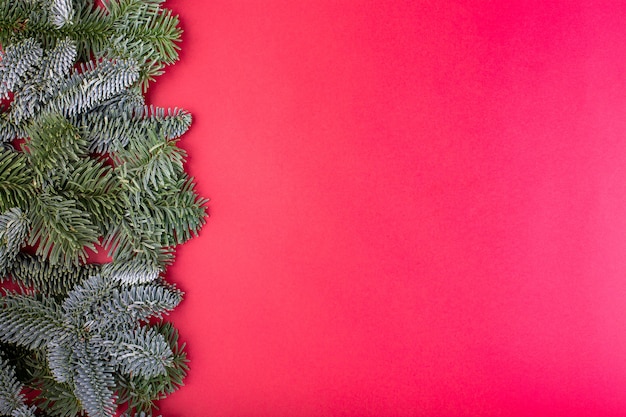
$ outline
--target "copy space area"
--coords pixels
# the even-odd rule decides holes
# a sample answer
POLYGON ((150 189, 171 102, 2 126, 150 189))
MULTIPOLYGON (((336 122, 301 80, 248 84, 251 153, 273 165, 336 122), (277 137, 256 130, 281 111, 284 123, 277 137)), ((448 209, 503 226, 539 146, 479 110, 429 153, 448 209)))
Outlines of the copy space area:
POLYGON ((187 168, 197 179, 199 193, 208 198, 211 216, 199 237, 182 246, 167 276, 188 294, 171 316, 188 346, 191 368, 185 387, 160 404, 164 417, 240 416, 619 416, 626 410, 626 61, 626 5, 610 1, 523 1, 519 2, 315 0, 167 0, 166 5, 180 15, 184 31, 181 60, 154 84, 148 98, 154 105, 186 107, 194 116, 193 127, 180 143, 189 153, 187 168))

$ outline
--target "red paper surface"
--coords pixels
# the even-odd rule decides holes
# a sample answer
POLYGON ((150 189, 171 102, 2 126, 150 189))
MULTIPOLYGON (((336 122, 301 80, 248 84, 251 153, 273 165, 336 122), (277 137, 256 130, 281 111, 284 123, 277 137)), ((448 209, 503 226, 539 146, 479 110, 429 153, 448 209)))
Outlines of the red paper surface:
POLYGON ((170 0, 165 4, 180 15, 185 32, 181 60, 153 85, 149 98, 155 105, 184 107, 194 113, 194 126, 180 143, 189 152, 188 169, 197 179, 199 192, 210 199, 210 218, 200 237, 181 247, 168 276, 188 293, 172 317, 187 344, 192 367, 183 389, 160 403, 163 416, 624 416, 626 410, 626 2, 553 1, 213 0, 170 0))

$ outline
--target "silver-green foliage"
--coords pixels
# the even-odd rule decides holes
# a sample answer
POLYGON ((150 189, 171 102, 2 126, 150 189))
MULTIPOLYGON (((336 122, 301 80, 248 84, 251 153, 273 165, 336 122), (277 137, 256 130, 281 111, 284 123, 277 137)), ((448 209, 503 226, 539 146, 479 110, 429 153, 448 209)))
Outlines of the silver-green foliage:
POLYGON ((30 407, 25 404, 25 397, 22 393, 23 385, 16 377, 15 369, 8 361, 0 356, 0 415, 9 415, 15 417, 35 417, 35 407, 30 407))
POLYGON ((36 294, 9 293, 4 296, 0 308, 0 340, 25 349, 46 351, 46 361, 55 382, 68 384, 73 394, 90 416, 111 416, 115 410, 115 372, 149 378, 168 375, 168 367, 173 366, 174 354, 165 337, 145 324, 150 318, 159 317, 176 307, 181 300, 182 294, 173 287, 160 283, 151 283, 128 286, 121 285, 112 280, 96 275, 85 280, 77 286, 61 301, 36 294))
POLYGON ((176 60, 180 33, 178 18, 162 6, 163 0, 103 0, 100 7, 91 0, 0 0, 0 96, 5 102, 0 108, 0 282, 10 282, 16 290, 3 290, 0 300, 0 354, 7 359, 0 359, 0 415, 33 416, 37 406, 37 415, 110 417, 116 414, 118 405, 127 404, 129 415, 149 416, 155 402, 182 386, 188 363, 174 327, 160 320, 181 301, 182 293, 164 281, 164 269, 172 261, 174 248, 196 235, 205 221, 205 200, 196 193, 193 180, 184 170, 185 153, 176 143, 191 125, 191 115, 184 110, 157 108, 146 104, 143 95, 147 82, 176 60), (113 261, 103 265, 87 263, 90 252, 102 244, 113 261), (37 391, 30 403, 24 402, 23 386, 37 391))
POLYGON ((6 143, 21 137, 28 138, 20 150, 0 149, 0 190, 0 214, 16 208, 26 213, 30 227, 27 244, 37 245, 37 254, 46 258, 53 264, 85 262, 87 252, 102 240, 115 260, 128 261, 138 257, 162 269, 172 259, 172 247, 193 237, 205 221, 204 201, 195 194, 192 180, 184 171, 185 152, 177 146, 177 139, 190 127, 191 117, 186 111, 147 107, 136 89, 138 73, 132 60, 91 61, 72 69, 76 49, 73 41, 65 39, 40 54, 40 48, 31 38, 9 45, 0 57, 0 84, 12 84, 14 98, 9 108, 0 115, 6 143), (5 65, 5 56, 15 57, 10 62, 24 62, 26 70, 17 74, 5 65), (32 63, 27 47, 32 47, 43 60, 32 63))
POLYGON ((56 44, 59 39, 71 38, 76 43, 79 60, 85 61, 92 57, 113 59, 117 58, 130 59, 140 63, 140 77, 141 83, 146 89, 148 81, 161 74, 165 66, 173 63, 178 59, 179 41, 182 32, 178 25, 178 17, 169 10, 162 7, 163 0, 103 0, 103 7, 94 7, 93 1, 85 0, 0 0, 0 43, 4 45, 24 39, 32 38, 47 48, 56 44))

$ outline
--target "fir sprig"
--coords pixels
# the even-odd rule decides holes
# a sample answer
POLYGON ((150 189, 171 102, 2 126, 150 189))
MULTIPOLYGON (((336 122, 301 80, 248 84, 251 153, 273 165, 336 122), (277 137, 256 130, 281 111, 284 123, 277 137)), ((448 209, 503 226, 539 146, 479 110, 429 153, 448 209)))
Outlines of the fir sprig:
MULTIPOLYGON (((174 367, 174 354, 165 336, 144 324, 152 317, 161 317, 181 302, 181 293, 171 286, 155 283, 142 284, 126 287, 98 275, 87 279, 77 286, 61 301, 39 295, 27 295, 16 293, 6 293, 0 306, 0 340, 28 349, 47 352, 46 363, 57 384, 68 384, 73 394, 90 416, 109 416, 113 414, 115 401, 116 372, 125 375, 135 375, 145 378, 163 377, 168 375, 168 368, 174 367)), ((33 386, 40 386, 43 382, 33 381, 33 386)))
POLYGON ((145 89, 149 82, 162 73, 165 66, 174 63, 178 58, 179 42, 182 32, 178 24, 178 17, 169 10, 162 7, 163 0, 103 0, 103 7, 95 7, 92 1, 48 0, 32 0, 28 1, 0 0, 0 44, 5 45, 25 39, 33 38, 46 48, 55 45, 58 40, 69 38, 76 42, 79 60, 85 61, 94 56, 98 58, 118 58, 131 59, 141 63, 140 80, 145 89))
POLYGON ((193 192, 193 184, 184 171, 185 152, 177 146, 177 140, 189 127, 192 117, 186 112, 145 106, 142 99, 135 94, 132 86, 138 75, 131 61, 92 61, 81 64, 77 70, 70 69, 75 43, 68 39, 61 40, 52 48, 41 53, 44 58, 41 62, 29 63, 24 47, 29 45, 39 51, 31 38, 8 46, 2 57, 20 55, 28 64, 26 70, 15 75, 0 60, 0 84, 5 73, 14 89, 14 99, 7 111, 6 132, 16 134, 11 140, 23 136, 28 139, 22 146, 23 153, 0 149, 0 167, 6 166, 4 178, 0 172, 0 211, 18 208, 28 214, 31 223, 28 244, 38 246, 37 252, 53 263, 76 263, 85 261, 87 252, 102 240, 114 259, 127 261, 137 257, 163 268, 172 261, 172 247, 185 241, 195 235, 204 222, 205 201, 193 192))
POLYGON ((28 407, 25 402, 25 397, 22 392, 23 384, 17 379, 14 367, 5 359, 0 356, 0 415, 10 415, 16 417, 35 417, 35 407, 28 407))

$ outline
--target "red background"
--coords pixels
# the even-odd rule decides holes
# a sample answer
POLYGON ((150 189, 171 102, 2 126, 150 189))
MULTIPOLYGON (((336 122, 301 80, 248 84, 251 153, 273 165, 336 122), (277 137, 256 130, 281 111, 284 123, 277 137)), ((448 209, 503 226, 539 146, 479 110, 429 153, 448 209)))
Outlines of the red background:
POLYGON ((185 31, 181 59, 152 88, 149 98, 155 105, 184 107, 194 113, 194 126, 180 143, 189 152, 188 169, 197 179, 199 192, 210 199, 210 218, 200 237, 181 247, 169 275, 188 295, 172 316, 187 343, 192 368, 184 388, 161 403, 163 416, 613 416, 626 414, 626 100, 626 2, 553 1, 213 0, 170 0, 165 4, 179 14, 185 31))

